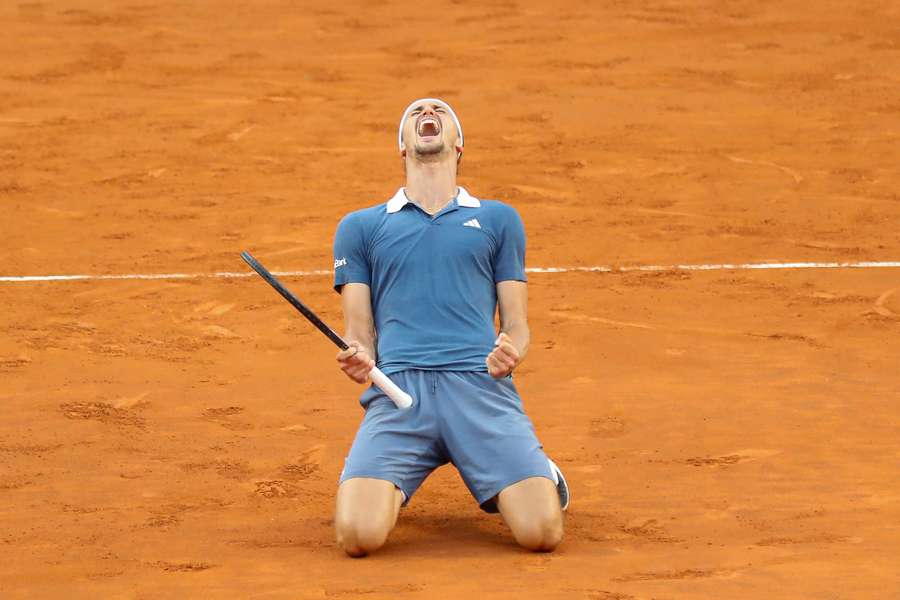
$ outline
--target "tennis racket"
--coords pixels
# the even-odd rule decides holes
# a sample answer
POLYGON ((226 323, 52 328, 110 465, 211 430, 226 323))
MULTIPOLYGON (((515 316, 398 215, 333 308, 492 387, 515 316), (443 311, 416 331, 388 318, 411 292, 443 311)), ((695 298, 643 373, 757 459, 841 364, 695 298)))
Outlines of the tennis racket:
MULTIPOLYGON (((245 251, 241 253, 241 258, 258 274, 267 282, 286 300, 339 348, 343 350, 349 349, 349 345, 327 325, 307 306, 291 292, 270 272, 249 253, 245 251)), ((377 366, 372 368, 368 375, 372 382, 386 394, 395 403, 398 408, 405 409, 410 407, 413 401, 412 397, 393 382, 377 366)))

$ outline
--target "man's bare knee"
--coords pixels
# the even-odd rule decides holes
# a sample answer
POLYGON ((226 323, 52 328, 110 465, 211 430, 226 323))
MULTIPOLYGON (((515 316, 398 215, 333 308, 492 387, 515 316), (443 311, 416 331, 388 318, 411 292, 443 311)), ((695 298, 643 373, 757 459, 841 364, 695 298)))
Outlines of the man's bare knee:
POLYGON ((562 518, 558 516, 548 517, 549 518, 538 519, 526 525, 517 527, 513 532, 516 541, 523 547, 534 552, 553 552, 561 541, 563 536, 562 518))
POLYGON ((400 491, 390 482, 374 479, 358 478, 345 481, 339 488, 335 520, 336 535, 338 543, 349 556, 360 557, 372 553, 385 544, 388 536, 395 523, 402 499, 400 491))
POLYGON ((516 483, 506 488, 498 496, 498 506, 500 511, 510 528, 516 541, 523 547, 536 552, 549 552, 554 550, 563 538, 563 517, 555 484, 546 477, 533 477, 516 483))
POLYGON ((348 522, 344 523, 336 523, 336 531, 339 544, 350 557, 363 557, 377 550, 385 544, 389 532, 389 528, 377 523, 359 523, 348 522))

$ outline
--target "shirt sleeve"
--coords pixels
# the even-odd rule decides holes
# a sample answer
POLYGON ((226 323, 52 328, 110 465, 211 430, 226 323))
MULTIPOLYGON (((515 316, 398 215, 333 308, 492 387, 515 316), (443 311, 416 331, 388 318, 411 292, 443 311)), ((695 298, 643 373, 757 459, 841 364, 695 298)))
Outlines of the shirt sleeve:
POLYGON ((527 281, 525 270, 525 259, 526 237, 523 223, 517 211, 511 207, 506 207, 498 232, 497 246, 493 259, 494 283, 508 280, 527 281))
POLYGON ((346 283, 363 283, 371 286, 371 271, 363 225, 358 215, 350 214, 343 218, 338 226, 334 240, 334 288, 339 294, 346 283))

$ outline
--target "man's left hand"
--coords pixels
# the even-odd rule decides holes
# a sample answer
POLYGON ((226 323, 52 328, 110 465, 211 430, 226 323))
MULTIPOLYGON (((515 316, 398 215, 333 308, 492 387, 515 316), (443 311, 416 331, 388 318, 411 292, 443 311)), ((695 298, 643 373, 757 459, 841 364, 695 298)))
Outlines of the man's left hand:
POLYGON ((490 375, 496 378, 501 378, 510 374, 520 361, 520 356, 518 351, 507 334, 501 333, 497 339, 494 348, 486 359, 486 364, 490 375))

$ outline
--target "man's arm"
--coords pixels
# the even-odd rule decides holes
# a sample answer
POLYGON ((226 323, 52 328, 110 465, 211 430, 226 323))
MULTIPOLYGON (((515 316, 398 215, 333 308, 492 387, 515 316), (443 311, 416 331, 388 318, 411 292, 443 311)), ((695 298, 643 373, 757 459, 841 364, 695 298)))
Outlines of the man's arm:
POLYGON ((525 359, 530 343, 530 333, 527 321, 527 286, 525 282, 512 280, 497 282, 497 291, 500 319, 500 334, 494 349, 489 355, 486 360, 489 372, 493 376, 499 378, 507 375, 525 359))
POLYGON ((376 335, 372 310, 370 286, 362 283, 349 283, 342 286, 341 292, 345 326, 345 338, 350 348, 337 354, 337 359, 342 370, 353 380, 359 383, 365 383, 369 372, 375 365, 375 341, 376 335))

